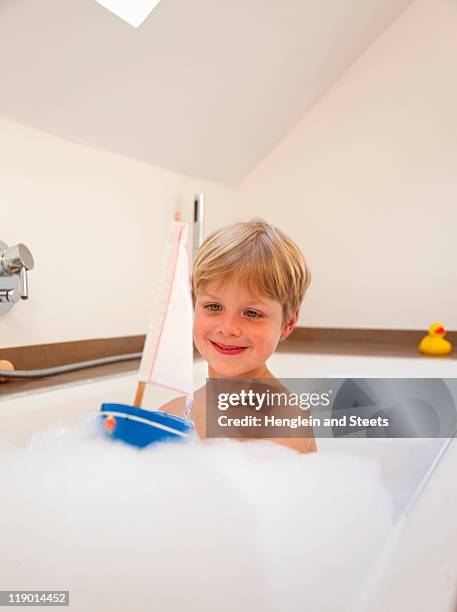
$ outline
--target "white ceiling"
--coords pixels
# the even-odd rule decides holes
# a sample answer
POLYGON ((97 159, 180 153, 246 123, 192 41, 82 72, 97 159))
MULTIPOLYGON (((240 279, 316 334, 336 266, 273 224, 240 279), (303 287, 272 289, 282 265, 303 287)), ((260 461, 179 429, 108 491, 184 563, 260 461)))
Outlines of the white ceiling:
POLYGON ((92 0, 1 0, 0 8, 0 111, 22 123, 77 141, 198 177, 229 182, 239 182, 339 77, 362 51, 389 25, 412 0, 162 0, 141 27, 135 29, 92 0))

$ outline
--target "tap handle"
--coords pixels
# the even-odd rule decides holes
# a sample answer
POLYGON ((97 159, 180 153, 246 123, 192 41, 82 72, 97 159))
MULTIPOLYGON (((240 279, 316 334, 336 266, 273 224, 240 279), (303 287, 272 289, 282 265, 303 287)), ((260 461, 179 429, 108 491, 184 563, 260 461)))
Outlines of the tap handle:
MULTIPOLYGON (((8 248, 1 253, 0 254, 0 273, 2 272, 7 274, 11 274, 20 272, 24 269, 25 271, 33 269, 34 265, 33 257, 29 249, 24 244, 20 243, 8 248)), ((26 276, 22 276, 21 285, 25 286, 26 290, 26 276)))
POLYGON ((19 276, 20 296, 22 300, 28 299, 28 283, 27 270, 25 267, 21 267, 19 274, 19 276))

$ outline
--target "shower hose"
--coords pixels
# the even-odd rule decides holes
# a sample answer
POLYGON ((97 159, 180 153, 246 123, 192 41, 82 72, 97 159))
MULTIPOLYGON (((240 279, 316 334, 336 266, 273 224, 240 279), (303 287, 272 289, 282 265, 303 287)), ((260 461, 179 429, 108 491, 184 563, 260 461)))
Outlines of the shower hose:
POLYGON ((142 351, 141 352, 133 353, 112 356, 79 362, 61 366, 57 366, 43 369, 27 370, 10 370, 0 369, 0 378, 39 378, 52 376, 64 373, 97 366, 124 361, 140 359, 142 355, 142 351))

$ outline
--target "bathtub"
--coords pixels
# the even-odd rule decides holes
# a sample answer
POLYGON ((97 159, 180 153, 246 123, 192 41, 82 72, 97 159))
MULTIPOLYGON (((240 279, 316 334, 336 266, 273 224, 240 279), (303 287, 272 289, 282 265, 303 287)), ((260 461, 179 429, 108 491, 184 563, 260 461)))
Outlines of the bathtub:
MULTIPOLYGON (((456 484, 457 446, 455 439, 433 440, 327 440, 318 440, 319 452, 342 452, 373 455, 380 462, 384 480, 395 504, 396 526, 370 584, 361 589, 360 608, 372 610, 399 609, 454 611, 457 577, 457 531, 453 526, 457 509, 457 488, 456 484)), ((98 409, 102 402, 132 403, 136 382, 136 372, 54 387, 40 391, 19 393, 5 396, 0 400, 0 433, 11 443, 23 446, 34 433, 53 423, 72 424, 85 414, 98 409)), ((457 360, 419 359, 278 353, 274 355, 269 364, 276 376, 285 378, 316 377, 418 377, 457 378, 457 360)), ((198 360, 195 367, 196 386, 203 384, 206 374, 206 365, 198 360)), ((158 397, 147 397, 145 404, 160 402, 158 397)))

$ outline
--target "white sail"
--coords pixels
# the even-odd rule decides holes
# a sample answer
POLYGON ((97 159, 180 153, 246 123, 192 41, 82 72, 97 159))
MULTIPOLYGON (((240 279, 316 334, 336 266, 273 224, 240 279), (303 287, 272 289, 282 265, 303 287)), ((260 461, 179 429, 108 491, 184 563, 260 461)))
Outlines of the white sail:
POLYGON ((173 221, 166 248, 164 260, 151 318, 148 327, 146 339, 139 371, 139 382, 154 384, 177 391, 191 399, 193 392, 193 346, 192 341, 193 313, 189 277, 189 266, 186 248, 187 226, 184 222, 173 221))

